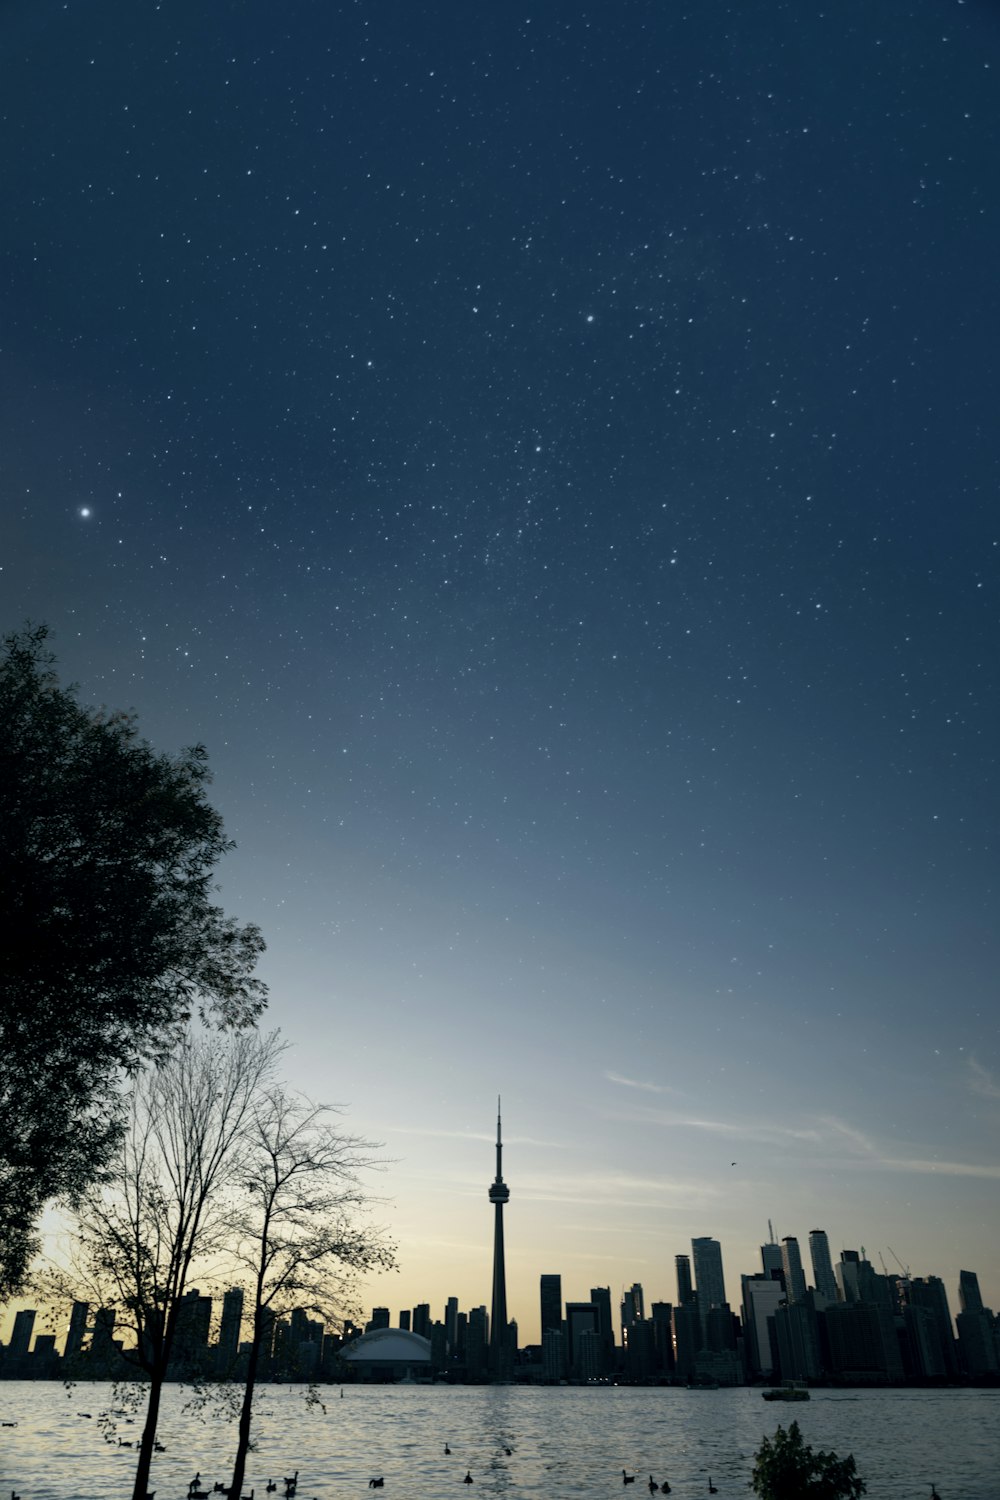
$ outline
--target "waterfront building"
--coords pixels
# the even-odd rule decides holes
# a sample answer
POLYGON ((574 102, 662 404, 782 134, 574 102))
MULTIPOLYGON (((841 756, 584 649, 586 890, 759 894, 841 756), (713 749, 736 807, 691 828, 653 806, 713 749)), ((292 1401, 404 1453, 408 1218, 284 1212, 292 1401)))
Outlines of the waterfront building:
POLYGON ((703 1344, 708 1315, 712 1308, 723 1306, 726 1302, 721 1246, 713 1237, 700 1237, 692 1240, 692 1255, 695 1283, 695 1295, 701 1318, 703 1335, 703 1344))
POLYGON ((546 1331, 560 1331, 562 1327, 562 1305, 561 1276, 557 1274, 542 1274, 540 1278, 540 1335, 543 1341, 546 1331))
POLYGON ((798 1302, 779 1305, 774 1314, 781 1378, 785 1380, 807 1381, 819 1379, 822 1372, 822 1364, 818 1318, 810 1297, 806 1295, 798 1302))
POLYGON ((22 1309, 16 1313, 11 1338, 8 1347, 8 1356, 12 1358, 21 1358, 28 1354, 37 1313, 36 1309, 22 1309))
POLYGON ((221 1318, 216 1350, 216 1369, 218 1374, 223 1376, 232 1373, 238 1359, 244 1300, 243 1288, 235 1287, 224 1292, 221 1318))
POLYGON ((769 1378, 775 1373, 768 1319, 772 1320, 784 1297, 784 1291, 780 1281, 767 1276, 745 1276, 741 1277, 742 1295, 742 1313, 744 1333, 744 1357, 748 1375, 751 1379, 769 1378))
POLYGON ((959 1276, 959 1303, 961 1312, 983 1312, 983 1303, 978 1281, 978 1275, 974 1272, 960 1269, 959 1276))
POLYGON ((489 1352, 490 1379, 498 1382, 509 1381, 512 1375, 513 1357, 509 1335, 506 1296, 503 1210, 509 1199, 509 1190, 503 1180, 500 1101, 498 1097, 496 1156, 496 1176, 488 1191, 489 1200, 494 1207, 494 1253, 492 1299, 489 1352))
POLYGON ((411 1327, 415 1334, 429 1340, 431 1331, 431 1315, 429 1303, 421 1303, 413 1308, 411 1327))
POLYGON ((542 1367, 544 1380, 549 1383, 558 1383, 564 1380, 567 1374, 566 1339, 561 1329, 547 1328, 542 1335, 542 1367))
POLYGON ((684 1254, 677 1254, 675 1258, 675 1264, 677 1287, 677 1299, 678 1305, 684 1306, 692 1301, 694 1296, 690 1258, 684 1254))
POLYGON ((579 1342, 583 1333, 590 1331, 599 1334, 599 1311, 593 1302, 567 1302, 565 1308, 566 1349, 568 1370, 571 1377, 579 1379, 579 1342))
POLYGON ((671 1375, 674 1369, 673 1331, 672 1322, 673 1309, 670 1303, 654 1302, 651 1307, 651 1318, 653 1327, 655 1351, 655 1367, 658 1374, 671 1375))
POLYGON ((836 1303, 838 1299, 838 1289, 833 1269, 827 1234, 823 1229, 812 1229, 809 1234, 809 1244, 813 1275, 814 1286, 828 1303, 836 1303))
POLYGON ((64 1348, 64 1358, 71 1359, 80 1354, 86 1334, 89 1305, 86 1301, 74 1301, 72 1305, 68 1331, 64 1348))
POLYGON ((615 1367, 616 1347, 611 1305, 611 1293, 609 1287, 599 1287, 590 1289, 590 1301, 598 1309, 598 1330, 601 1342, 601 1375, 612 1373, 615 1367))
POLYGON ((958 1362, 950 1312, 945 1287, 940 1278, 934 1275, 923 1278, 910 1278, 907 1290, 908 1305, 925 1309, 932 1315, 940 1359, 946 1375, 953 1378, 958 1372, 958 1362))
POLYGON ((784 1271, 781 1245, 775 1242, 770 1219, 768 1225, 770 1240, 760 1247, 762 1272, 764 1277, 784 1281, 784 1271))
POLYGON ((785 1236, 782 1241, 782 1261, 786 1294, 789 1303, 798 1302, 806 1295, 806 1280, 802 1266, 799 1246, 796 1236, 785 1236))

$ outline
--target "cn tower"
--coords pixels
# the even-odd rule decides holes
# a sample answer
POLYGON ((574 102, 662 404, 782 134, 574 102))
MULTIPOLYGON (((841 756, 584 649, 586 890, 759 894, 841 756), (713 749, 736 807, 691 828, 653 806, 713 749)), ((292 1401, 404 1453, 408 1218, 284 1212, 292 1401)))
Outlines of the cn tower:
POLYGON ((489 1198, 495 1209, 494 1258, 489 1357, 490 1378, 494 1381, 508 1381, 511 1377, 505 1275, 503 1209, 509 1198, 509 1190, 502 1178, 502 1154, 500 1100, 498 1096, 498 1108, 496 1154, 496 1178, 489 1188, 489 1198))

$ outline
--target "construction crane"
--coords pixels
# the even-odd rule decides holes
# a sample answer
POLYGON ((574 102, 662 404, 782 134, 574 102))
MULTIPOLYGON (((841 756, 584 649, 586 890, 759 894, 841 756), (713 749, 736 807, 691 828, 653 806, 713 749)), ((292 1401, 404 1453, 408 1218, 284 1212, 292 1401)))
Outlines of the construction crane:
POLYGON ((891 1246, 887 1246, 893 1258, 897 1263, 902 1271, 904 1276, 907 1280, 911 1279, 911 1275, 910 1268, 903 1263, 891 1246))

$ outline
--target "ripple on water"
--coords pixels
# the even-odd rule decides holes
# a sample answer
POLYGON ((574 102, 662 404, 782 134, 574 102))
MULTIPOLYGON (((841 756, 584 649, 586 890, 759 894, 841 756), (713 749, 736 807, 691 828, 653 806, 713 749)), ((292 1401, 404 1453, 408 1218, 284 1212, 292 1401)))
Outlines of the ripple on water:
MULTIPOLYGON (((995 1465, 1000 1437, 1000 1392, 814 1392, 812 1401, 789 1414, 767 1408, 756 1391, 403 1387, 347 1387, 344 1398, 309 1408, 296 1388, 263 1388, 256 1418, 257 1451, 250 1456, 244 1492, 265 1496, 267 1483, 299 1470, 301 1500, 371 1500, 369 1478, 384 1475, 384 1500, 531 1500, 561 1492, 608 1500, 622 1493, 621 1469, 638 1475, 628 1500, 646 1500, 647 1475, 668 1480, 675 1500, 695 1500, 707 1493, 709 1474, 721 1500, 747 1500, 752 1455, 762 1435, 795 1418, 812 1445, 855 1455, 870 1500, 911 1500, 928 1494, 933 1480, 944 1500, 997 1500, 995 1465), (468 1469, 475 1487, 461 1484, 468 1469)), ((106 1444, 96 1419, 111 1391, 98 1385, 66 1391, 59 1383, 0 1383, 0 1411, 19 1426, 0 1430, 0 1482, 30 1500, 117 1500, 131 1488, 136 1451, 106 1444)), ((187 1412, 183 1387, 167 1390, 159 1434, 168 1451, 155 1454, 151 1484, 159 1500, 183 1500, 196 1469, 208 1487, 229 1479, 236 1427, 217 1415, 187 1412)), ((120 1426, 120 1433, 134 1442, 141 1428, 120 1426)))

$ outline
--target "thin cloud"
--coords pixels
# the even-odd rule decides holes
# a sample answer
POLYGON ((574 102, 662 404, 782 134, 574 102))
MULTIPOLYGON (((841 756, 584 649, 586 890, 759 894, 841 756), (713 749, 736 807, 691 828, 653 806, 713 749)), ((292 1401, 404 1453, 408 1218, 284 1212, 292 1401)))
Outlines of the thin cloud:
POLYGON ((675 1094, 679 1091, 669 1086, 646 1081, 631 1079, 612 1071, 607 1071, 604 1076, 607 1080, 613 1084, 635 1090, 657 1094, 675 1094))
POLYGON ((985 1178, 992 1180, 1000 1180, 1000 1165, 954 1162, 931 1159, 901 1159, 881 1157, 874 1164, 881 1168, 933 1175, 985 1178))
POLYGON ((969 1087, 972 1092, 982 1097, 996 1100, 1000 1100, 1000 1086, 989 1071, 974 1058, 970 1056, 968 1060, 969 1076, 969 1087))

